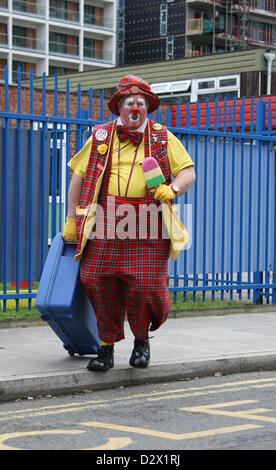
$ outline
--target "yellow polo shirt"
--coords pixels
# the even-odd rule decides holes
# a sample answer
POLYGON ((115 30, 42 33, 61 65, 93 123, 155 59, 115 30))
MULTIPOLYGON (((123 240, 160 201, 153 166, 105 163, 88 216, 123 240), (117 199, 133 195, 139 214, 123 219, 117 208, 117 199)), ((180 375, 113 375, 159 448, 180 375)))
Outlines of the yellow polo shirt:
MULTIPOLYGON (((121 195, 124 197, 135 153, 136 147, 132 145, 129 139, 120 143, 115 132, 113 143, 112 162, 111 173, 108 190, 108 194, 118 196, 118 168, 120 174, 120 187, 121 195), (120 146, 120 165, 118 166, 118 158, 119 144, 120 146)), ((189 166, 193 166, 194 164, 187 151, 178 139, 168 130, 168 141, 167 150, 170 169, 173 176, 177 175, 179 171, 189 166)), ((141 163, 144 159, 144 138, 140 145, 139 145, 128 190, 127 196, 132 197, 144 197, 146 194, 145 180, 143 174, 141 163)), ((87 141, 83 148, 69 161, 68 165, 77 175, 84 179, 86 174, 88 164, 91 151, 92 139, 92 135, 87 141)))

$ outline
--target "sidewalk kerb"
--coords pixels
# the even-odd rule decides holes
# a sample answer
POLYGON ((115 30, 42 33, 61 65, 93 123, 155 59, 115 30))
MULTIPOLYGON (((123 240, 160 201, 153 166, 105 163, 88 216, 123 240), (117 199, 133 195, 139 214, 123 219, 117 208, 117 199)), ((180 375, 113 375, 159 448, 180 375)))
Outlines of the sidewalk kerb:
POLYGON ((265 353, 261 354, 233 356, 175 363, 170 363, 159 365, 153 365, 146 369, 135 369, 118 366, 106 372, 101 373, 78 370, 62 372, 27 375, 21 377, 9 378, 2 377, 0 380, 0 402, 12 400, 20 398, 35 397, 49 395, 59 395, 77 392, 103 390, 127 386, 185 380, 217 375, 224 375, 275 369, 276 359, 276 353, 265 353))

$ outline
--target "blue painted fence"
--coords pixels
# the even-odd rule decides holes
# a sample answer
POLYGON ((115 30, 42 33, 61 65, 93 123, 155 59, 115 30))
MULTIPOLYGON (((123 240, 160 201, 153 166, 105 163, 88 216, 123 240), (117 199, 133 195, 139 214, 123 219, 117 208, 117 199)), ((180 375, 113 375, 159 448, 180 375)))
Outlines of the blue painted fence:
MULTIPOLYGON (((223 104, 229 115, 222 121, 222 108, 216 103, 215 125, 211 126, 208 100, 205 105, 206 121, 204 126, 200 126, 200 107, 198 106, 195 126, 191 126, 189 118, 190 113, 188 104, 186 127, 181 129, 181 109, 177 110, 176 127, 171 127, 171 112, 168 108, 165 117, 159 109, 155 117, 158 122, 166 122, 167 127, 181 140, 194 160, 197 176, 196 182, 188 193, 178 199, 179 214, 190 234, 190 240, 186 248, 179 256, 176 262, 170 260, 168 282, 175 301, 178 292, 182 292, 184 301, 188 292, 192 293, 194 302, 200 295, 204 302, 207 298, 216 299, 249 299, 254 303, 276 303, 276 272, 275 222, 276 204, 275 181, 276 173, 275 162, 276 134, 273 130, 271 104, 260 99, 257 103, 252 97, 252 111, 249 123, 244 120, 244 99, 241 104, 239 127, 236 123, 236 99, 230 106, 226 98, 223 104), (252 112, 256 104, 256 113, 252 112)), ((1 308, 6 311, 13 299, 18 310, 23 299, 27 299, 29 310, 36 295, 37 267, 41 273, 47 254, 48 246, 55 234, 63 229, 69 180, 69 169, 66 165, 70 158, 70 146, 74 134, 77 152, 92 132, 93 126, 115 117, 104 115, 103 96, 101 96, 101 110, 97 120, 92 120, 93 90, 89 89, 89 106, 87 110, 81 109, 81 85, 78 86, 78 110, 70 110, 70 84, 67 80, 66 109, 58 109, 58 77, 55 78, 55 109, 53 115, 48 116, 46 106, 46 77, 43 75, 41 95, 41 115, 34 115, 34 85, 32 72, 30 76, 30 105, 29 114, 21 113, 21 72, 18 68, 18 81, 17 104, 12 103, 13 113, 8 98, 8 71, 6 67, 5 74, 5 104, 0 113, 3 141, 1 152, 2 185, 1 192, 1 277, 2 289, 0 293, 1 308), (22 161, 28 168, 30 176, 28 182, 29 204, 22 197, 22 161), (13 141, 15 165, 13 173, 9 169, 11 154, 10 132, 14 133, 13 141), (25 246, 22 246, 22 213, 27 221, 25 246), (28 132, 28 146, 22 144, 23 134, 28 132), (39 216, 40 222, 35 233, 33 227, 39 216), (16 190, 10 194, 11 177, 16 190), (9 217, 11 204, 15 210, 13 218, 9 217), (15 290, 11 292, 10 281, 14 282, 15 290), (21 281, 26 281, 26 290, 22 289, 21 281), (35 143, 39 140, 41 144, 40 151, 35 143), (15 240, 11 247, 12 235, 15 240), (51 178, 48 185, 47 174, 51 178), (37 210, 39 204, 40 210, 38 217, 37 210)))

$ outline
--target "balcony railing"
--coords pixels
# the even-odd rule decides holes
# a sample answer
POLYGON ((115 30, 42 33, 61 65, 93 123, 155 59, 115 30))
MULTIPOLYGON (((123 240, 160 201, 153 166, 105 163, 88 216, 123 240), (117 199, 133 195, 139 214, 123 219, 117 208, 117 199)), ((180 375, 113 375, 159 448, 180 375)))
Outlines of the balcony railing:
POLYGON ((79 47, 80 46, 69 43, 60 43, 52 41, 49 41, 49 53, 56 55, 62 56, 66 55, 72 57, 78 57, 79 55, 79 47))
POLYGON ((198 19, 193 18, 188 20, 188 24, 187 29, 188 34, 197 33, 202 33, 203 31, 203 19, 200 18, 198 19))
POLYGON ((46 16, 46 8, 45 6, 38 3, 34 3, 26 1, 18 0, 13 0, 13 11, 17 13, 22 13, 25 15, 44 17, 46 16))
MULTIPOLYGON (((248 28, 246 40, 254 42, 264 43, 276 45, 276 31, 272 30, 269 24, 266 30, 264 23, 262 27, 256 27, 252 25, 248 28)), ((237 40, 241 41, 245 39, 241 32, 241 28, 236 25, 231 26, 233 27, 228 26, 228 34, 233 40, 237 40)))
POLYGON ((96 49, 85 47, 84 46, 83 52, 83 56, 84 60, 100 61, 103 62, 108 63, 112 63, 112 52, 110 51, 100 49, 96 49))
POLYGON ((13 48, 15 49, 26 50, 34 52, 45 52, 45 45, 44 41, 36 39, 37 38, 31 38, 24 36, 13 36, 12 40, 13 48))
POLYGON ((50 19, 65 21, 77 23, 79 23, 79 13, 80 12, 69 9, 63 9, 50 6, 49 11, 49 15, 50 19))
MULTIPOLYGON (((30 72, 28 72, 21 70, 21 80, 28 80, 30 77, 30 72)), ((17 83, 18 81, 18 74, 17 70, 13 70, 12 73, 12 83, 17 83)))
POLYGON ((8 35, 5 33, 0 33, 0 47, 8 47, 8 35))
POLYGON ((248 4, 245 6, 241 5, 239 1, 233 2, 233 6, 235 6, 235 8, 240 8, 244 9, 245 8, 250 10, 256 14, 257 13, 262 13, 262 11, 273 14, 274 16, 276 9, 276 0, 248 0, 248 4), (256 12, 255 10, 260 10, 256 12))
POLYGON ((91 26, 93 26, 97 28, 103 28, 111 30, 113 29, 113 20, 109 18, 104 18, 106 17, 100 16, 90 15, 85 13, 84 16, 84 25, 91 26))

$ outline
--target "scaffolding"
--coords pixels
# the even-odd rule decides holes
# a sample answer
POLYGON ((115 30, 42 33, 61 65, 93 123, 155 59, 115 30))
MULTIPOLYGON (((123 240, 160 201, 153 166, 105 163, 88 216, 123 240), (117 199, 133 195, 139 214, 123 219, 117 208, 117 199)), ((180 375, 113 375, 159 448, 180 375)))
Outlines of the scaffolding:
POLYGON ((210 0, 198 1, 187 0, 187 8, 189 13, 187 16, 187 28, 186 33, 190 40, 190 47, 186 51, 186 56, 196 55, 200 55, 246 49, 256 45, 263 47, 268 47, 276 48, 276 0, 232 0, 210 0), (193 13, 198 12, 200 6, 200 17, 192 17, 193 13))
POLYGON ((237 6, 237 2, 233 1, 226 1, 226 20, 230 19, 229 23, 230 29, 226 28, 226 43, 225 47, 226 51, 228 50, 232 50, 234 41, 239 41, 239 49, 245 49, 248 47, 249 33, 249 6, 250 0, 242 0, 237 6))

